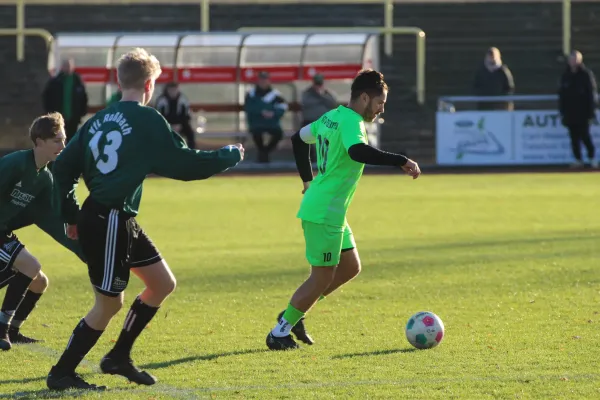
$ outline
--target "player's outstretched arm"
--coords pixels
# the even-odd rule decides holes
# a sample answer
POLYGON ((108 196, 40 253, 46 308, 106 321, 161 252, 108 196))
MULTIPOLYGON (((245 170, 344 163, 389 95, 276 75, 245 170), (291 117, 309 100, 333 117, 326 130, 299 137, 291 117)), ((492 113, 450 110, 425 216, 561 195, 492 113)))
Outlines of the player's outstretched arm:
POLYGON ((419 176, 421 172, 418 164, 401 154, 392 153, 381 150, 364 143, 359 143, 351 146, 348 150, 349 157, 357 162, 371 165, 388 166, 400 167, 415 179, 419 176))
POLYGON ((60 212, 66 223, 74 226, 77 222, 77 215, 79 211, 79 205, 76 194, 76 189, 79 182, 79 178, 83 171, 83 152, 80 141, 80 132, 84 130, 85 124, 76 134, 57 158, 52 168, 53 175, 55 184, 55 188, 58 192, 57 197, 59 202, 60 212))
POLYGON ((157 115, 157 133, 152 144, 152 172, 163 177, 184 181, 200 180, 205 179, 222 172, 238 164, 243 159, 244 150, 241 144, 227 146, 215 151, 207 151, 193 150, 187 147, 180 136, 171 130, 163 116, 157 115))
POLYGON ((46 203, 39 203, 31 213, 33 221, 38 227, 60 244, 72 252, 83 262, 86 261, 78 241, 68 238, 65 223, 59 213, 46 203))
POLYGON ((372 165, 400 167, 416 180, 421 172, 416 162, 401 154, 389 153, 368 145, 366 129, 363 122, 358 123, 354 120, 346 120, 341 122, 341 133, 343 144, 351 159, 360 163, 372 165))

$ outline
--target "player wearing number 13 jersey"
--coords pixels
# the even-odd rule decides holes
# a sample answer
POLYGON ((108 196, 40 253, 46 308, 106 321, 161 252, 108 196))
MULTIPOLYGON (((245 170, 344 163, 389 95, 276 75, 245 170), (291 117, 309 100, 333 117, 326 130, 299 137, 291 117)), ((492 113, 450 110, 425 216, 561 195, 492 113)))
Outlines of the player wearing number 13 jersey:
POLYGON ((369 146, 364 122, 373 122, 377 116, 384 111, 388 89, 381 73, 373 70, 362 70, 354 79, 351 89, 351 100, 348 106, 341 106, 325 114, 321 118, 300 130, 292 138, 297 167, 304 184, 303 199, 297 216, 302 220, 306 247, 306 257, 312 268, 311 275, 294 293, 286 310, 279 314, 277 326, 267 335, 266 344, 272 350, 285 350, 299 347, 290 334, 291 331, 302 342, 311 345, 313 341, 306 331, 303 320, 305 315, 312 306, 353 278, 360 272, 361 265, 353 234, 346 220, 346 214, 366 164, 396 166, 402 168, 415 179, 421 174, 417 164, 403 155, 385 152, 369 146), (309 148, 312 143, 316 143, 318 174, 313 180, 309 148))
POLYGON ((100 367, 103 373, 120 375, 137 384, 152 385, 157 381, 154 377, 134 366, 130 355, 134 342, 175 287, 175 279, 167 264, 145 232, 136 221, 142 193, 142 184, 147 175, 152 174, 184 181, 205 179, 236 165, 243 157, 242 145, 228 146, 218 151, 200 151, 189 149, 178 134, 172 131, 164 118, 154 109, 146 106, 153 94, 155 81, 161 72, 158 60, 143 49, 135 49, 122 56, 118 63, 117 74, 122 94, 121 101, 97 113, 85 123, 70 142, 54 165, 54 173, 63 204, 62 211, 68 226, 68 234, 79 239, 88 267, 89 277, 94 288, 96 301, 92 310, 78 323, 63 354, 47 377, 48 388, 59 390, 74 388, 80 389, 101 390, 106 387, 88 384, 74 370, 96 343, 112 318, 121 308, 131 271, 145 283, 146 287, 133 303, 126 317, 122 331, 114 347, 101 361, 100 367), (90 192, 80 211, 74 191, 81 174, 90 192))

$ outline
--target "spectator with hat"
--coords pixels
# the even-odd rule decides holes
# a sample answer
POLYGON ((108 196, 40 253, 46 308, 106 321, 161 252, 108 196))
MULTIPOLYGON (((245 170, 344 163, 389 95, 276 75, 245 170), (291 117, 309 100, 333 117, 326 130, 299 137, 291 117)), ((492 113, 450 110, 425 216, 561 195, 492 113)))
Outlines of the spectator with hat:
POLYGON ((287 103, 279 91, 271 86, 270 76, 267 72, 263 71, 258 74, 258 80, 256 85, 247 92, 244 105, 249 131, 255 143, 258 153, 258 163, 268 163, 270 160, 270 153, 275 150, 279 142, 283 137, 283 131, 281 125, 281 119, 288 108, 287 103), (265 134, 271 137, 269 141, 266 145, 262 136, 265 134))
POLYGON ((303 121, 302 126, 305 126, 317 120, 325 113, 337 107, 338 103, 335 93, 326 88, 324 84, 324 77, 320 74, 316 74, 313 78, 313 84, 302 93, 302 98, 303 121))

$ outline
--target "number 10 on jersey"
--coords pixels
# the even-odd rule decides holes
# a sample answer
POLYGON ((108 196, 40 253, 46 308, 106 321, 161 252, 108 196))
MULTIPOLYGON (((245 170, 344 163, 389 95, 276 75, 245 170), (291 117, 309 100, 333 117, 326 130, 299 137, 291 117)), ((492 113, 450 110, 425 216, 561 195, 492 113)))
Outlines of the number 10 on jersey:
POLYGON ((325 138, 319 135, 318 138, 318 169, 320 174, 324 174, 326 171, 327 160, 327 156, 329 148, 329 141, 325 138))

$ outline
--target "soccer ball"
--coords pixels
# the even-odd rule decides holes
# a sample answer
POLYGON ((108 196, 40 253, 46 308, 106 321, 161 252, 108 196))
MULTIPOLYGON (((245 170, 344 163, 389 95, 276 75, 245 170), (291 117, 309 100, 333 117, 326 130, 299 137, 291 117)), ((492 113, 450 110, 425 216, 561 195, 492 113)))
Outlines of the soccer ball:
POLYGON ((410 344, 419 349, 427 349, 435 347, 441 342, 444 336, 444 325, 441 319, 435 314, 431 312, 419 312, 409 318, 405 330, 406 337, 410 344))

